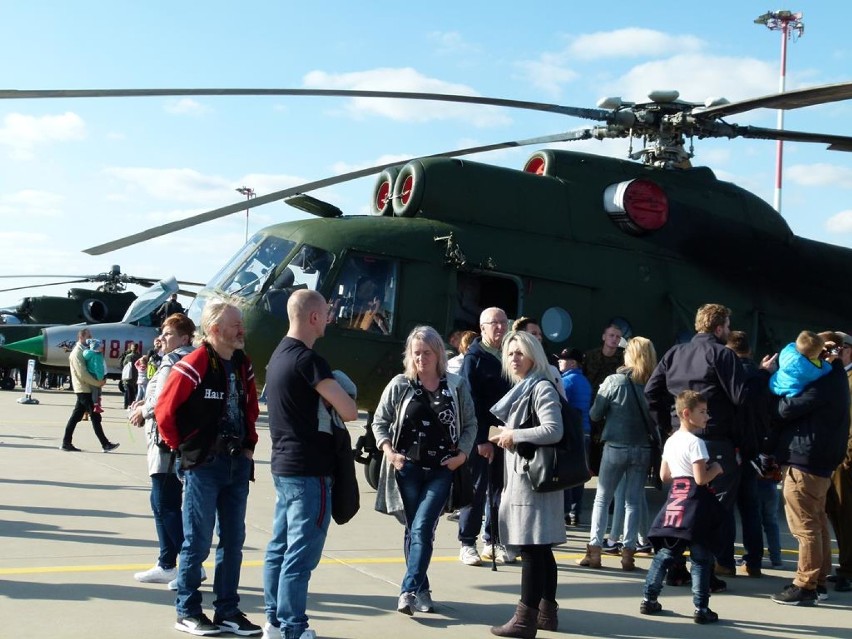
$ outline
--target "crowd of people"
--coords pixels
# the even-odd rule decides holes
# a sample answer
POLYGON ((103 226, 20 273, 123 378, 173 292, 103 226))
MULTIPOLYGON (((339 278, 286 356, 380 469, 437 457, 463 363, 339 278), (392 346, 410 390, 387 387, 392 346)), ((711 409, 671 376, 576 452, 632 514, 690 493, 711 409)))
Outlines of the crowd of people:
MULTIPOLYGON (((587 352, 571 347, 547 356, 539 323, 522 317, 511 325, 503 308, 483 309, 478 330, 449 336, 450 350, 434 327, 416 326, 406 338, 401 373, 388 381, 370 424, 382 459, 374 508, 400 521, 405 568, 395 609, 406 616, 436 611, 429 574, 435 532, 450 497, 464 477, 473 486, 457 518, 460 563, 467 566, 522 561, 519 601, 511 619, 490 629, 500 637, 535 637, 539 630, 558 630, 558 572, 553 550, 583 519, 583 485, 552 492, 538 492, 527 474, 529 451, 562 440, 564 401, 580 414, 588 458, 598 475, 586 553, 577 563, 592 570, 602 567, 602 553, 619 555, 623 571, 634 571, 637 553, 654 554, 638 610, 644 616, 660 613, 662 586, 692 585, 695 623, 713 623, 720 617, 709 607, 710 595, 728 587, 720 576, 762 577, 765 532, 770 566, 782 566, 777 520, 781 480, 788 527, 800 546, 793 582, 771 598, 781 605, 812 605, 826 597, 830 578, 838 592, 852 590, 852 438, 850 434, 850 390, 852 386, 852 335, 804 331, 780 353, 753 363, 746 334, 730 330, 730 309, 709 303, 696 311, 695 336, 658 357, 653 342, 641 336, 626 337, 617 322, 604 327, 600 346, 587 352), (645 489, 649 474, 668 485, 668 495, 659 513, 649 512, 645 489), (829 519, 840 547, 839 568, 833 576, 829 519), (744 553, 737 558, 735 509, 739 509, 744 553)), ((309 580, 320 559, 329 526, 335 469, 334 427, 357 418, 354 387, 313 349, 328 325, 328 303, 317 291, 297 290, 287 299, 288 330, 269 360, 266 377, 272 476, 276 498, 264 565, 264 626, 252 623, 240 609, 239 585, 247 499, 254 472, 258 397, 239 307, 224 301, 207 301, 198 328, 181 312, 164 317, 158 345, 145 356, 130 349, 122 362, 147 381, 143 390, 124 393, 131 423, 146 430, 151 504, 160 551, 153 567, 134 576, 142 583, 165 583, 177 593, 175 629, 201 637, 225 632, 271 639, 314 639, 307 615, 309 580), (205 616, 199 586, 206 577, 202 564, 210 552, 215 527, 220 540, 215 552, 213 619, 205 616)), ((77 398, 61 447, 71 451, 74 428, 86 412, 105 453, 119 446, 106 438, 100 423, 99 392, 104 380, 96 342, 83 328, 70 355, 72 381, 77 398)))

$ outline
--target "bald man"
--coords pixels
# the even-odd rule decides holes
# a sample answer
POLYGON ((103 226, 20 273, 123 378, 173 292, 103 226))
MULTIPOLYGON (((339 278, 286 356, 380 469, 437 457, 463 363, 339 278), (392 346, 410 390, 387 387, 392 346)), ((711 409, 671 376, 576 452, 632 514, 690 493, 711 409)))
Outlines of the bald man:
POLYGON ((270 436, 272 440, 271 467, 276 494, 272 536, 266 551, 264 571, 264 600, 267 620, 263 635, 275 639, 299 639, 315 637, 313 630, 309 630, 306 603, 310 575, 320 560, 331 516, 331 487, 334 464, 333 436, 328 426, 321 427, 318 417, 319 402, 323 401, 337 412, 344 421, 357 419, 357 405, 333 377, 329 364, 313 350, 314 343, 324 335, 328 314, 328 303, 317 291, 297 290, 288 299, 287 310, 290 328, 270 358, 266 379, 270 436))

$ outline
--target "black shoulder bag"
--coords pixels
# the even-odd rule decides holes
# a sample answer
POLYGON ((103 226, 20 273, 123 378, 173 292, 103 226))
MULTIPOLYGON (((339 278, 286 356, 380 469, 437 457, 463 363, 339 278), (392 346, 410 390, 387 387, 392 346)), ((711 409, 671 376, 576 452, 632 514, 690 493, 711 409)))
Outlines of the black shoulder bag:
POLYGON ((642 404, 630 375, 628 375, 627 380, 630 387, 639 411, 645 424, 649 443, 651 450, 651 459, 649 468, 648 479, 656 489, 662 490, 662 481, 659 474, 662 454, 661 441, 658 430, 650 421, 642 408, 642 404))
MULTIPOLYGON (((591 478, 585 451, 581 412, 570 404, 557 392, 560 403, 563 434, 559 442, 547 445, 537 445, 525 442, 516 447, 518 454, 525 459, 523 467, 530 481, 533 491, 542 493, 558 491, 584 484, 591 478)), ((529 398, 529 410, 530 416, 529 427, 538 426, 540 422, 534 410, 531 391, 529 398)))

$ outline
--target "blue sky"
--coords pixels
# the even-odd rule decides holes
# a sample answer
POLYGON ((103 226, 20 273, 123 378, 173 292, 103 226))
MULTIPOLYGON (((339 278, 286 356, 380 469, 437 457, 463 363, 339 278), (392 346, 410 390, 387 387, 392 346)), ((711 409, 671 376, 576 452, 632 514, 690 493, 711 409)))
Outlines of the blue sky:
MULTIPOLYGON (((613 95, 640 101, 653 89, 677 89, 686 101, 722 95, 733 101, 778 91, 780 35, 752 22, 767 6, 751 2, 716 1, 698 13, 666 3, 609 2, 605 4, 565 2, 537 5, 503 2, 240 2, 63 2, 47 0, 4 5, 0 29, 5 89, 80 88, 267 87, 348 88, 460 93, 593 107, 600 97, 613 95)), ((81 249, 172 220, 241 200, 234 188, 249 185, 258 195, 355 168, 484 143, 533 137, 577 128, 588 123, 559 115, 490 108, 402 101, 253 97, 173 99, 25 100, 0 103, 0 273, 101 273, 117 263, 131 275, 207 281, 243 244, 247 223, 241 214, 104 256, 88 257, 81 249)), ((796 234, 852 247, 852 154, 827 151, 822 144, 785 144, 783 213, 796 234)), ((852 47, 845 31, 851 9, 820 3, 804 8, 805 36, 789 45, 787 89, 852 80, 852 47)), ((696 161, 772 202, 775 142, 750 140, 696 141, 696 161)), ((787 129, 852 135, 852 101, 786 112, 787 129)), ((312 193, 354 214, 367 212, 373 181, 372 177, 312 193)), ((302 215, 278 202, 251 211, 249 231, 302 215)), ((623 157, 628 152, 626 139, 550 145, 623 157)), ((520 168, 535 147, 473 156, 475 160, 520 168)), ((775 127, 775 111, 762 110, 729 118, 736 123, 775 127)), ((0 306, 10 305, 29 292, 0 293, 0 306)), ((65 287, 32 290, 31 294, 65 294, 65 287)), ((2 280, 9 287, 38 281, 2 280)))

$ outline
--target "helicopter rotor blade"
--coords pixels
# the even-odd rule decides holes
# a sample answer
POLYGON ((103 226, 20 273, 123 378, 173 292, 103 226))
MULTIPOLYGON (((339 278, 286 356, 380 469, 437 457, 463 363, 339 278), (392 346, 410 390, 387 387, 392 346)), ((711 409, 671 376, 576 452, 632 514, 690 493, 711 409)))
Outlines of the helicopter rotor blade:
POLYGON ((710 115, 716 117, 723 117, 748 111, 758 108, 764 108, 790 110, 815 105, 845 100, 852 98, 852 82, 823 85, 788 91, 706 108, 700 107, 693 112, 696 115, 710 115))
POLYGON ((477 96, 420 92, 387 91, 375 90, 263 88, 198 88, 196 89, 102 89, 80 90, 0 90, 0 100, 20 99, 71 98, 212 96, 292 96, 408 99, 484 105, 549 112, 581 118, 606 121, 612 113, 608 110, 565 106, 554 104, 477 96))
MULTIPOLYGON (((77 280, 69 280, 60 282, 56 282, 44 284, 40 284, 25 286, 14 287, 12 288, 0 289, 0 293, 2 293, 20 290, 44 287, 53 286, 57 286, 69 284, 81 283, 88 282, 88 279, 81 279, 77 280)), ((13 276, 5 276, 8 277, 15 277, 13 276)))
POLYGON ((852 152, 852 137, 818 133, 805 132, 750 126, 734 126, 734 137, 802 142, 817 143, 826 143, 831 150, 852 152))
MULTIPOLYGON (((389 167, 403 164, 416 158, 386 163, 306 183, 226 206, 190 217, 147 229, 141 232, 86 249, 82 252, 92 255, 99 255, 107 253, 239 212, 283 199, 292 195, 311 191, 379 173, 389 167)), ((587 139, 593 136, 594 129, 583 128, 564 133, 485 145, 421 156, 425 158, 448 157, 455 157, 507 148, 574 140, 587 139)))
MULTIPOLYGON (((22 275, 0 275, 0 279, 15 279, 38 278, 66 278, 71 277, 76 278, 80 278, 84 280, 89 280, 93 276, 70 274, 57 275, 41 274, 24 274, 22 275)), ((51 284, 45 284, 46 286, 51 284)))

